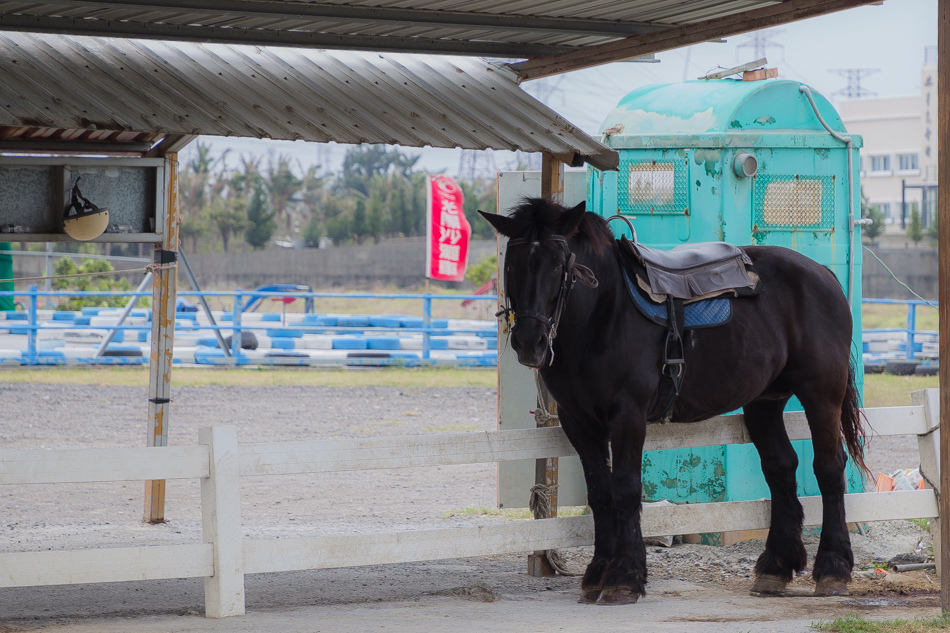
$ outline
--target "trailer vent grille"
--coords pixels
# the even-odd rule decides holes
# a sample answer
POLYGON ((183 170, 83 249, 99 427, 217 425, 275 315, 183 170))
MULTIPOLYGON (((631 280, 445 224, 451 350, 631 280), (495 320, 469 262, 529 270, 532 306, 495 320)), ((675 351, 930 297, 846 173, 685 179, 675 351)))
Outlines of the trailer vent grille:
POLYGON ((682 160, 666 160, 640 161, 620 160, 620 178, 619 207, 622 214, 688 214, 688 195, 686 162, 682 160))
POLYGON ((754 221, 758 229, 799 229, 825 230, 834 228, 834 176, 815 176, 803 177, 796 175, 756 175, 754 189, 754 221))

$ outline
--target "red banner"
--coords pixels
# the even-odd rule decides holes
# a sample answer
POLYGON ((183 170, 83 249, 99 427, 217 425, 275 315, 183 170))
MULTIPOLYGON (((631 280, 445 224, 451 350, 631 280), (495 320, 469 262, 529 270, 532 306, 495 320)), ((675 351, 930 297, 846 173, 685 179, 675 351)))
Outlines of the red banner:
POLYGON ((471 233, 471 227, 464 215, 462 190, 451 177, 443 175, 427 177, 427 237, 426 276, 432 279, 448 281, 463 281, 468 259, 468 246, 471 233))

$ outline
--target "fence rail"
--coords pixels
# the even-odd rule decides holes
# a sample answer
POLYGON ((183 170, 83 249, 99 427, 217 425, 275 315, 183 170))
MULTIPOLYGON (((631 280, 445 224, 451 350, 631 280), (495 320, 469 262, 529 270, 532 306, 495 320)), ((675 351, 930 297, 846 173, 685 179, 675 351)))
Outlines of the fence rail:
MULTIPOLYGON (((593 543, 593 521, 590 515, 463 528, 273 540, 243 540, 241 528, 239 477, 248 476, 492 462, 574 454, 561 429, 553 428, 306 442, 238 444, 235 427, 206 427, 199 431, 199 445, 189 447, 40 450, 0 450, 0 484, 12 484, 190 478, 200 478, 204 544, 49 552, 0 552, 0 587, 197 577, 205 577, 206 615, 214 618, 244 613, 244 574, 431 560, 589 545, 593 543)), ((767 528, 769 524, 769 500, 644 507, 642 523, 644 536, 767 528)), ((928 483, 937 483, 937 436, 939 396, 937 389, 913 393, 913 406, 865 409, 872 436, 917 435, 923 473, 928 483)), ((849 522, 937 517, 938 509, 934 489, 901 492, 848 494, 844 499, 849 522)), ((647 434, 646 450, 748 442, 741 416, 731 415, 693 424, 650 425, 647 434)), ((807 439, 809 431, 802 413, 785 414, 790 439, 807 439)), ((806 525, 819 525, 822 511, 820 497, 802 497, 806 525)))

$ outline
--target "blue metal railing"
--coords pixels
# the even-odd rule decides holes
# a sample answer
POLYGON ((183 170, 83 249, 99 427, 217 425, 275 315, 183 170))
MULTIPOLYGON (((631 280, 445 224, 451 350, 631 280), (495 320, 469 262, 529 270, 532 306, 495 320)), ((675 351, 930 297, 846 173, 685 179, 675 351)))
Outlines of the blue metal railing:
MULTIPOLYGON (((335 333, 392 332, 422 334, 421 360, 428 363, 431 359, 431 336, 436 335, 469 334, 485 333, 485 329, 473 329, 434 327, 432 315, 433 301, 498 301, 495 295, 413 293, 379 293, 269 292, 235 290, 231 292, 221 291, 184 291, 176 293, 178 297, 207 297, 223 298, 231 302, 230 320, 213 324, 196 324, 198 330, 215 331, 227 330, 232 333, 231 356, 237 358, 241 351, 242 331, 262 328, 242 324, 243 307, 270 298, 292 297, 296 299, 304 299, 308 308, 318 299, 349 299, 418 300, 422 302, 422 327, 347 326, 295 323, 291 329, 300 329, 310 334, 335 333)), ((34 285, 26 291, 0 291, 0 297, 9 296, 24 298, 26 319, 7 320, 1 324, 27 333, 27 347, 22 360, 27 364, 39 364, 40 355, 37 343, 37 332, 43 327, 38 318, 39 299, 61 299, 89 297, 151 298, 152 292, 118 291, 43 291, 34 285)), ((84 329, 96 329, 106 331, 151 331, 151 325, 122 325, 78 326, 84 329)), ((276 324, 268 324, 263 327, 272 327, 276 324)))
POLYGON ((905 358, 912 361, 916 350, 916 343, 915 339, 917 335, 937 335, 934 330, 917 330, 917 310, 918 306, 937 307, 938 303, 934 301, 908 300, 880 299, 866 298, 861 300, 863 304, 906 305, 907 311, 906 328, 878 328, 864 329, 862 334, 889 333, 899 333, 904 335, 906 343, 905 358))

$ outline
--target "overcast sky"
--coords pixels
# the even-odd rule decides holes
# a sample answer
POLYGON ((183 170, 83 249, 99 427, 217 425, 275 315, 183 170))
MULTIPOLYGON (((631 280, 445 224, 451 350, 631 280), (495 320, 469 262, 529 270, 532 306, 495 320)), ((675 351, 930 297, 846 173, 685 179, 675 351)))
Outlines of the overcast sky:
MULTIPOLYGON (((862 79, 861 87, 883 97, 918 95, 925 47, 937 44, 936 13, 938 0, 888 0, 882 5, 857 8, 782 26, 764 32, 773 44, 765 52, 771 66, 777 66, 781 77, 803 81, 835 101, 832 93, 848 85, 845 78, 831 71, 835 69, 863 68, 880 70, 862 79)), ((609 111, 626 93, 642 85, 678 82, 696 78, 717 67, 730 67, 754 59, 751 33, 728 38, 726 43, 707 43, 657 54, 658 63, 617 63, 525 83, 523 87, 586 132, 594 134, 609 111)), ((201 142, 211 145, 215 155, 231 149, 231 167, 241 155, 275 156, 288 155, 305 167, 319 163, 328 171, 337 171, 347 146, 301 142, 201 137, 201 142)), ((455 176, 459 168, 460 150, 406 148, 408 152, 421 155, 420 166, 434 173, 445 171, 455 176)), ((494 155, 497 168, 503 168, 513 159, 509 153, 499 152, 494 155)), ((189 160, 195 143, 183 153, 182 160, 189 160)))

